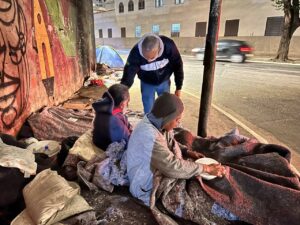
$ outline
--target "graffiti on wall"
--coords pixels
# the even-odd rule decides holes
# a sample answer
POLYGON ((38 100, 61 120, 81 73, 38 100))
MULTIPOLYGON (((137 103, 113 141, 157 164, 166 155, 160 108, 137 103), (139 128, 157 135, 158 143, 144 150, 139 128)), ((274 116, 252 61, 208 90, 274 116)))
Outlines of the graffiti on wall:
POLYGON ((0 118, 2 125, 5 129, 11 129, 16 120, 22 113, 26 107, 28 102, 28 92, 30 88, 30 76, 27 57, 27 27, 26 18, 21 6, 19 4, 17 0, 2 0, 0 3, 0 94, 0 118))
MULTIPOLYGON (((67 99, 76 91, 81 87, 84 78, 89 72, 82 73, 83 64, 87 62, 90 52, 94 52, 87 44, 79 45, 78 34, 80 33, 78 29, 78 21, 85 20, 85 17, 92 13, 92 6, 89 11, 81 9, 75 0, 0 0, 0 132, 16 135, 29 115, 42 107, 46 105, 58 104, 67 99), (83 52, 87 52, 86 58, 83 58, 83 52), (82 18, 78 18, 79 11, 82 18), (78 54, 78 45, 80 52, 82 54, 78 54)), ((92 42, 87 35, 86 43, 92 42)), ((89 26, 90 22, 84 25, 89 26)))
POLYGON ((54 86, 54 67, 52 54, 51 49, 50 42, 43 15, 43 13, 40 5, 39 0, 34 0, 33 12, 35 33, 36 48, 38 49, 38 53, 39 63, 43 83, 47 92, 48 96, 53 96, 54 86))

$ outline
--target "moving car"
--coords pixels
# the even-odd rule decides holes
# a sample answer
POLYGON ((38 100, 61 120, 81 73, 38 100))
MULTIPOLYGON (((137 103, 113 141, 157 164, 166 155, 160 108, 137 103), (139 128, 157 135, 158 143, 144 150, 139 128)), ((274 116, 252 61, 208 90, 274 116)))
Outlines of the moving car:
MULTIPOLYGON (((225 39, 223 40, 219 40, 217 44, 216 60, 225 60, 230 61, 236 63, 240 63, 245 62, 248 56, 252 54, 253 49, 248 43, 244 41, 234 40, 225 39)), ((204 54, 205 48, 196 48, 192 49, 192 52, 195 53, 197 59, 199 60, 203 60, 204 58, 204 54)))

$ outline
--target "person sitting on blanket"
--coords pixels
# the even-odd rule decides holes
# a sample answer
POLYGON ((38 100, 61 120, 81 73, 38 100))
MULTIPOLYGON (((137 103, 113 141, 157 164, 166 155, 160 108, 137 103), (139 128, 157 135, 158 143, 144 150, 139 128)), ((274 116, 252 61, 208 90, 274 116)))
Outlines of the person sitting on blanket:
MULTIPOLYGON (((130 185, 130 191, 133 196, 143 201, 145 205, 149 205, 151 192, 153 185, 153 175, 156 170, 160 171, 165 177, 184 179, 188 179, 194 176, 198 176, 202 173, 206 173, 220 177, 224 176, 225 168, 219 164, 204 165, 182 159, 182 153, 177 142, 175 140, 171 131, 175 128, 180 121, 184 108, 182 101, 175 94, 165 93, 157 98, 150 113, 145 115, 142 121, 138 123, 131 136, 128 144, 127 153, 127 169, 130 185)), ((197 154, 192 155, 197 156, 197 154)))
POLYGON ((110 144, 114 142, 120 142, 123 138, 127 142, 132 131, 132 127, 128 121, 127 117, 124 114, 128 106, 128 103, 130 99, 128 88, 127 86, 120 84, 113 84, 103 95, 101 99, 93 103, 92 105, 95 111, 95 115, 93 133, 93 143, 98 147, 105 151, 110 144))

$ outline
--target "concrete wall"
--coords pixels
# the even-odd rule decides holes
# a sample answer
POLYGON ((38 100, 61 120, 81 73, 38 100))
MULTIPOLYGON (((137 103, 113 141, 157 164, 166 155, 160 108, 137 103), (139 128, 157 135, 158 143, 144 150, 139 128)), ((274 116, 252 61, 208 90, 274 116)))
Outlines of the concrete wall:
MULTIPOLYGON (((260 37, 231 37, 232 38, 246 41, 251 44, 254 48, 254 56, 275 56, 279 45, 280 37, 266 37, 262 36, 260 37)), ((205 47, 205 38, 187 37, 181 38, 172 38, 176 43, 178 48, 182 54, 191 54, 191 49, 197 47, 205 47)), ((134 46, 134 44, 140 39, 136 38, 96 38, 96 45, 110 45, 117 49, 129 49, 134 46)), ((300 46, 300 37, 298 36, 293 37, 291 42, 290 49, 289 57, 291 58, 295 57, 300 58, 300 48, 297 46, 300 46)), ((223 37, 222 37, 222 39, 227 39, 223 37)))
POLYGON ((89 22, 93 20, 92 9, 92 1, 85 1, 85 4, 80 5, 80 1, 72 0, 11 0, 9 1, 0 1, 0 117, 0 132, 12 134, 16 134, 22 125, 25 119, 33 112, 46 105, 57 104, 65 100, 81 87, 85 76, 89 75, 91 68, 95 65, 94 56, 94 34, 93 23, 89 22))

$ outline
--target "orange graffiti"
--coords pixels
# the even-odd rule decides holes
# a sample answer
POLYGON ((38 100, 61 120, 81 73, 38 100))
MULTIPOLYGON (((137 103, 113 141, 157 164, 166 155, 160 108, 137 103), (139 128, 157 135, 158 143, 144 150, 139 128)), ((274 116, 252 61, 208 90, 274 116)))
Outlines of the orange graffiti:
POLYGON ((38 52, 39 61, 42 78, 42 80, 44 80, 51 77, 54 77, 54 68, 52 55, 49 38, 48 35, 41 8, 39 1, 40 0, 34 0, 34 25, 35 29, 36 41, 38 52))

